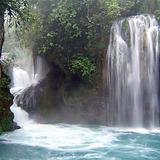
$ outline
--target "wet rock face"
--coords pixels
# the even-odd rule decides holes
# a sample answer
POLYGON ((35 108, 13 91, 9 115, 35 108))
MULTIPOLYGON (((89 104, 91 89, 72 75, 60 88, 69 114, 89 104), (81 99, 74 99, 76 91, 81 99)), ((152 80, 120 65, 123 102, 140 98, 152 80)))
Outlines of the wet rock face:
POLYGON ((14 115, 13 114, 10 109, 11 104, 12 106, 13 100, 13 96, 10 94, 8 86, 10 82, 9 78, 3 73, 2 72, 2 77, 0 79, 0 132, 5 131, 9 131, 14 129, 14 126, 16 126, 13 122, 14 115))
POLYGON ((0 56, 1 58, 1 53, 4 40, 4 11, 2 10, 0 10, 0 56))
POLYGON ((29 112, 30 116, 38 121, 44 122, 57 123, 82 123, 97 124, 101 123, 101 124, 105 122, 105 110, 103 107, 103 97, 100 95, 98 90, 94 87, 88 86, 79 82, 72 80, 66 78, 62 72, 55 68, 51 70, 51 71, 44 80, 43 80, 36 86, 32 86, 23 92, 21 95, 17 96, 17 101, 19 106, 20 106, 28 112, 29 112))
MULTIPOLYGON (((12 106, 13 101, 13 97, 10 93, 8 85, 10 84, 10 81, 8 77, 4 74, 2 69, 2 65, 0 63, 0 132, 13 130, 16 125, 13 121, 14 116, 10 109, 11 104, 12 106)), ((0 12, 0 59, 1 57, 1 53, 4 40, 4 12, 2 9, 0 12)))

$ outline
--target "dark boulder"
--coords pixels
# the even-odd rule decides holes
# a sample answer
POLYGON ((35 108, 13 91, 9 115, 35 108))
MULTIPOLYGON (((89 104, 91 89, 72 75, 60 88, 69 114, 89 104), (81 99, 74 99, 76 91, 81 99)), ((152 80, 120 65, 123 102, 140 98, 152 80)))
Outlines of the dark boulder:
POLYGON ((18 105, 28 112, 31 117, 39 122, 46 123, 82 123, 97 124, 101 124, 105 122, 105 115, 104 102, 100 92, 96 85, 91 85, 82 83, 72 79, 67 78, 62 71, 54 66, 48 74, 46 78, 38 83, 36 86, 32 86, 24 91, 17 97, 17 101, 18 105))

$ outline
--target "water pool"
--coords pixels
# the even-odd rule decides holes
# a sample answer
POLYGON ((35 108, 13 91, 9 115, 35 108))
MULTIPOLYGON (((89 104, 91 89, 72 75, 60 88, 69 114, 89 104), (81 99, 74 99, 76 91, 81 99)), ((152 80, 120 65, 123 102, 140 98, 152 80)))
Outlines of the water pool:
POLYGON ((110 128, 102 126, 89 126, 79 125, 59 124, 55 125, 39 124, 31 124, 22 129, 0 135, 0 160, 160 160, 160 130, 133 129, 115 128, 110 128))

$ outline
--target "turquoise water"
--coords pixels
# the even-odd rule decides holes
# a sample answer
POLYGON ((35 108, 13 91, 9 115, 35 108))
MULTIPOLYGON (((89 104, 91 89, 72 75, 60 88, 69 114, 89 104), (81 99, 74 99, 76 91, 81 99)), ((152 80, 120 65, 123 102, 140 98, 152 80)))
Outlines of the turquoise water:
POLYGON ((160 131, 158 130, 132 129, 114 128, 109 128, 101 126, 93 126, 71 125, 65 124, 51 125, 33 124, 29 125, 22 129, 0 135, 0 160, 160 160, 160 131))

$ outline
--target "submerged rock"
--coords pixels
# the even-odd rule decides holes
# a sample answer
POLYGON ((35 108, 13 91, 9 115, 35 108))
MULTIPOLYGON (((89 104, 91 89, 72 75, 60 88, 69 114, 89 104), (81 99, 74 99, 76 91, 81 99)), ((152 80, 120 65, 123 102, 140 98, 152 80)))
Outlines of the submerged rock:
POLYGON ((15 122, 13 123, 13 127, 16 131, 16 129, 21 129, 20 125, 19 127, 18 124, 15 122))

